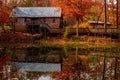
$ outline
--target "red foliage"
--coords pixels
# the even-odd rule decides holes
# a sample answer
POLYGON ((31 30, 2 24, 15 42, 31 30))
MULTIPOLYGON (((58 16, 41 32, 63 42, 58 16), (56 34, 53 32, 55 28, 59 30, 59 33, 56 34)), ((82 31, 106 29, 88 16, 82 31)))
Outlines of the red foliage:
POLYGON ((9 18, 10 10, 9 10, 5 7, 1 8, 0 9, 0 22, 3 23, 8 23, 9 22, 9 18))
POLYGON ((11 31, 7 31, 4 33, 5 32, 1 32, 0 41, 1 42, 11 43, 15 43, 19 42, 17 43, 22 42, 24 43, 31 42, 34 40, 29 36, 22 34, 24 33, 18 32, 14 33, 11 31))
POLYGON ((57 6, 62 8, 62 10, 64 18, 68 17, 72 17, 76 18, 80 17, 81 18, 85 15, 87 14, 85 13, 89 12, 87 10, 91 8, 92 4, 91 5, 90 1, 84 0, 54 0, 52 4, 50 5, 55 6, 57 6), (86 6, 86 4, 87 4, 87 5, 86 6))
POLYGON ((9 17, 10 13, 11 9, 10 11, 10 6, 8 2, 6 1, 8 0, 3 0, 1 1, 0 2, 0 24, 4 24, 9 22, 9 17))

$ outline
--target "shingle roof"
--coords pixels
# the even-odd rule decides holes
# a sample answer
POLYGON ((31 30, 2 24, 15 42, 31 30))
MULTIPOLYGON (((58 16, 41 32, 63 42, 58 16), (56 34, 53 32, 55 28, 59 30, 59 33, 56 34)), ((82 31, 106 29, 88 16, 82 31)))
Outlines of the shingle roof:
POLYGON ((61 8, 59 7, 17 7, 15 8, 14 8, 11 15, 9 16, 12 17, 14 16, 15 17, 61 17, 61 8), (13 13, 14 13, 14 14, 13 15, 13 13))

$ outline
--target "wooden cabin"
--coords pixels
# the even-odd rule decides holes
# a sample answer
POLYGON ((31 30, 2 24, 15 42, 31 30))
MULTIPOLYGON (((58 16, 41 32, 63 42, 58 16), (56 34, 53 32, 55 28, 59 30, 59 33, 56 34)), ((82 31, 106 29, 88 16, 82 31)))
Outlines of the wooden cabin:
MULTIPOLYGON (((88 24, 89 22, 91 26, 92 24, 93 28, 97 29, 102 28, 104 28, 104 22, 100 21, 88 21, 88 24)), ((113 25, 111 23, 107 23, 107 26, 108 28, 113 25)))
MULTIPOLYGON (((42 33, 44 35, 51 33, 56 33, 63 34, 65 30, 66 29, 61 26, 60 25, 62 14, 61 16, 62 12, 62 11, 60 7, 15 7, 12 11, 10 16, 12 19, 14 25, 13 29, 16 31, 26 32, 33 33, 42 33)), ((114 28, 110 28, 111 24, 109 23, 107 23, 107 29, 104 28, 104 22, 97 21, 99 22, 93 21, 88 21, 93 27, 94 28, 90 30, 88 29, 78 29, 78 31, 80 34, 83 33, 87 34, 90 33, 95 33, 102 34, 100 33, 104 34, 109 33, 107 34, 112 33, 117 33, 118 31, 119 30, 114 28)), ((76 34, 76 28, 70 28, 70 33, 75 34, 76 34)))
POLYGON ((47 28, 48 30, 52 28, 59 28, 60 26, 61 10, 61 8, 59 7, 15 7, 12 11, 11 15, 9 16, 12 17, 13 23, 14 23, 15 31, 19 31, 28 32, 38 33, 44 30, 41 28, 47 28))

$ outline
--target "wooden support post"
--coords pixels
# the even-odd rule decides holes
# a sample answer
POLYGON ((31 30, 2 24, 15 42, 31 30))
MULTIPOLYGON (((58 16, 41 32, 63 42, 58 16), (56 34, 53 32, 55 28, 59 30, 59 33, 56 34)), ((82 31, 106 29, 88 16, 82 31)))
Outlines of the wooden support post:
POLYGON ((119 20, 118 13, 118 0, 117 0, 116 7, 116 24, 117 34, 118 32, 118 18, 119 20))
POLYGON ((106 4, 106 0, 104 0, 104 24, 105 34, 107 30, 106 28, 108 27, 106 27, 107 25, 106 26, 107 22, 107 14, 106 7, 107 9, 106 4))

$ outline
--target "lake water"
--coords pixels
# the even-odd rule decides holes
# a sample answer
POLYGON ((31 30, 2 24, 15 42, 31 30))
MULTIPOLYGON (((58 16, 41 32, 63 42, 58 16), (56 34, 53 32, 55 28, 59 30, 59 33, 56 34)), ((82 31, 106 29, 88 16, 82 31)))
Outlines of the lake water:
POLYGON ((73 49, 60 48, 46 47, 31 47, 27 48, 14 48, 10 49, 4 48, 0 50, 0 80, 120 80, 120 53, 101 52, 93 51, 90 52, 78 49, 79 48, 73 49))

